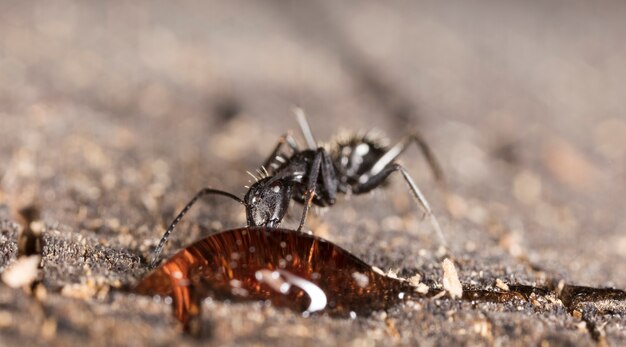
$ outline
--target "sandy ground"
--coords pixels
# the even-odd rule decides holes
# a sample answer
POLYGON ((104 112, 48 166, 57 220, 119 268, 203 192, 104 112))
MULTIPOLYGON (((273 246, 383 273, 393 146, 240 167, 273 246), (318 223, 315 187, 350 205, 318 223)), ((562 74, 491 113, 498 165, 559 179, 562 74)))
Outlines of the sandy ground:
MULTIPOLYGON (((174 4, 163 2, 89 4, 69 1, 27 2, 0 1, 0 257, 0 269, 31 255, 42 257, 28 284, 14 288, 0 284, 0 342, 4 345, 319 345, 616 345, 626 345, 626 298, 600 291, 573 295, 564 284, 602 288, 626 289, 626 223, 623 218, 626 188, 626 111, 624 107, 626 7, 622 2, 549 1, 511 2, 488 1, 356 2, 235 1, 174 4), (496 280, 540 289, 501 301, 436 299, 418 300, 351 321, 316 315, 305 319, 296 312, 253 304, 204 303, 206 334, 195 338, 180 333, 167 303, 123 291, 147 271, 146 259, 175 213, 202 187, 211 185, 243 196, 249 176, 270 152, 280 135, 298 126, 290 110, 295 104, 305 108, 317 139, 330 141, 338 132, 380 129, 393 143, 415 129, 424 135, 442 164, 448 184, 447 191, 437 187, 417 148, 408 150, 401 160, 427 195, 443 228, 463 286, 496 291, 496 280)), ((402 180, 396 177, 388 187, 367 195, 339 199, 335 206, 310 218, 306 227, 381 269, 398 271, 403 277, 419 274, 434 292, 442 287, 441 253, 429 223, 421 218, 402 180)), ((244 212, 235 204, 215 197, 202 204, 180 225, 165 253, 170 254, 209 233, 246 224, 244 212)), ((283 226, 296 227, 300 209, 296 204, 283 226)))

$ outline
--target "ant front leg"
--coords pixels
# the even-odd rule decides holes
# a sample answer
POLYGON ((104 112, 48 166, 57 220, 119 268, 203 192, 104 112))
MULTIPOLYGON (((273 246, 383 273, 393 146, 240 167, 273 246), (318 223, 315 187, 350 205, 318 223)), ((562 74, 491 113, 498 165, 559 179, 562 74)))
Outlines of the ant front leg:
POLYGON ((352 192, 356 194, 360 194, 368 192, 381 185, 391 173, 398 171, 400 172, 407 183, 414 197, 417 201, 421 208, 428 217, 439 239, 440 244, 445 246, 446 242, 438 222, 432 211, 428 202, 423 194, 405 169, 400 164, 394 163, 388 165, 377 174, 370 177, 366 176, 362 176, 363 180, 352 187, 352 192))
POLYGON ((315 156, 308 175, 305 195, 303 203, 304 203, 303 212, 299 226, 297 231, 300 231, 304 225, 309 209, 316 192, 315 190, 320 172, 322 176, 321 196, 327 203, 331 205, 335 203, 337 188, 337 180, 332 162, 327 152, 322 148, 318 148, 315 154, 315 156))
MULTIPOLYGON (((270 155, 265 161, 262 167, 266 168, 270 168, 270 167, 276 160, 280 160, 277 158, 285 159, 278 155, 281 148, 286 144, 291 148, 294 153, 299 151, 297 143, 290 133, 286 133, 281 136, 277 144, 274 149, 270 155)), ((279 165, 283 163, 277 164, 279 165)))

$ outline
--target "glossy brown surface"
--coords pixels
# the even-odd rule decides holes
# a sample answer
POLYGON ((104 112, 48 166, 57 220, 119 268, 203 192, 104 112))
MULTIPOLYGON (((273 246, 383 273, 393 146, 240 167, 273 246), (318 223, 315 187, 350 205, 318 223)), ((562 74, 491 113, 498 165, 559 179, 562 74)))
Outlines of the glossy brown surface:
POLYGON ((347 251, 330 242, 317 237, 284 229, 272 229, 259 227, 230 230, 215 234, 195 243, 178 253, 142 280, 135 289, 139 294, 169 296, 173 297, 174 315, 185 325, 200 312, 199 303, 206 297, 236 301, 269 300, 273 305, 290 308, 303 313, 322 312, 337 316, 350 316, 366 314, 372 311, 383 309, 400 301, 412 291, 407 283, 385 276, 347 251))

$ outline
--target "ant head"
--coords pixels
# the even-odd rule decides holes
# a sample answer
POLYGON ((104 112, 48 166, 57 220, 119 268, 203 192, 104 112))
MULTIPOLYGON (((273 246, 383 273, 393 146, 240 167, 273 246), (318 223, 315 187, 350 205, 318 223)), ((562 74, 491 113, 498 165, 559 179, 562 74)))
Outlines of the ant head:
POLYGON ((288 208, 292 192, 292 184, 284 180, 267 177, 253 184, 245 196, 244 201, 246 208, 247 221, 249 226, 260 226, 275 227, 281 222, 288 208))

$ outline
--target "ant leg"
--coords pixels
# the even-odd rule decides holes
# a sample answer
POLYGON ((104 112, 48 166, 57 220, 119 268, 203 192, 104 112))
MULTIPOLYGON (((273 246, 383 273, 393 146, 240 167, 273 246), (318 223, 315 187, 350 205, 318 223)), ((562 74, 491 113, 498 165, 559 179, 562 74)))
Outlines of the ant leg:
POLYGON ((436 181, 440 183, 445 189, 446 183, 446 179, 443 173, 443 169, 441 167, 437 158, 426 141, 419 133, 416 132, 408 137, 418 146, 430 168, 436 181))
POLYGON ((400 172, 407 183, 419 205, 424 212, 428 217, 438 237, 440 244, 444 246, 446 245, 446 241, 439 224, 431 209, 429 204, 425 197, 408 173, 400 164, 394 163, 389 165, 388 165, 376 175, 370 177, 366 176, 361 176, 367 178, 366 180, 352 187, 352 192, 356 194, 360 194, 368 192, 377 187, 384 182, 391 173, 398 171, 400 172))
POLYGON ((411 142, 415 142, 418 147, 424 156, 431 170, 436 181, 445 188, 446 184, 442 168, 428 144, 422 136, 417 133, 413 133, 402 140, 387 151, 374 165, 368 174, 369 176, 373 176, 377 174, 394 161, 407 149, 411 142))
POLYGON ((298 152, 299 150, 298 146, 295 140, 290 133, 286 133, 281 136, 277 144, 274 149, 270 155, 265 161, 262 167, 269 168, 270 166, 278 156, 278 154, 283 145, 287 144, 294 152, 298 152))
POLYGON ((322 148, 320 148, 322 155, 321 171, 323 183, 322 187, 326 196, 325 198, 327 201, 328 205, 332 205, 335 203, 336 195, 337 191, 338 181, 336 177, 335 169, 331 159, 327 152, 322 148))
POLYGON ((423 137, 419 133, 415 132, 409 138, 414 142, 415 142, 424 156, 436 180, 445 186, 445 177, 443 171, 439 162, 432 151, 430 147, 423 137))
POLYGON ((307 214, 313 199, 315 193, 315 189, 317 182, 318 175, 319 175, 325 150, 323 148, 319 148, 316 153, 310 170, 308 174, 307 186, 306 187, 305 197, 303 203, 304 204, 303 211, 300 223, 297 231, 300 232, 305 222, 307 214))
POLYGON ((294 110, 294 114, 296 115, 302 134, 306 141, 310 149, 314 149, 318 147, 317 142, 314 137, 311 130, 310 126, 306 118, 304 111, 301 108, 297 107, 294 110))
POLYGON ((337 190, 337 180, 332 162, 328 154, 324 148, 318 148, 309 176, 307 183, 307 189, 304 201, 303 215, 302 216, 298 231, 300 231, 304 225, 308 212, 314 196, 316 194, 315 189, 317 182, 318 175, 321 173, 322 177, 321 195, 323 200, 329 205, 333 205, 335 202, 337 190))
POLYGON ((202 197, 209 194, 215 194, 225 196, 235 200, 242 204, 245 204, 243 200, 234 195, 230 193, 219 190, 208 188, 204 188, 195 195, 180 212, 170 225, 163 235, 157 247, 153 252, 151 264, 151 269, 155 266, 162 251, 170 235, 175 228, 177 224, 181 221, 184 216, 195 203, 202 197))

